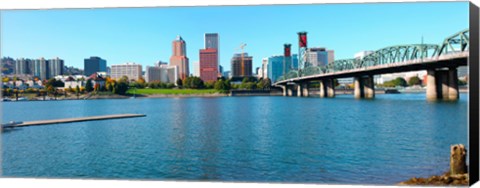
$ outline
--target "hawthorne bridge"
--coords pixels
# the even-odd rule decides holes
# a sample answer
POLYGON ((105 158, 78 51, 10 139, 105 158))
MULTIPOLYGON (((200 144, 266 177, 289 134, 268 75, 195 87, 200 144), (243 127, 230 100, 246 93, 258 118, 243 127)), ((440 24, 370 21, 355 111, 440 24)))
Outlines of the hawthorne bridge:
POLYGON ((302 69, 290 71, 276 81, 273 85, 282 88, 284 96, 292 96, 295 91, 297 96, 308 96, 310 82, 319 82, 320 97, 335 97, 335 90, 334 79, 343 78, 354 78, 354 98, 374 98, 375 94, 374 80, 372 76, 382 74, 426 70, 427 72, 426 96, 427 100, 458 100, 459 96, 457 69, 460 66, 467 66, 469 54, 469 30, 466 29, 446 38, 441 44, 415 44, 391 46, 383 48, 361 58, 346 59, 336 60, 324 66, 306 66, 302 69))

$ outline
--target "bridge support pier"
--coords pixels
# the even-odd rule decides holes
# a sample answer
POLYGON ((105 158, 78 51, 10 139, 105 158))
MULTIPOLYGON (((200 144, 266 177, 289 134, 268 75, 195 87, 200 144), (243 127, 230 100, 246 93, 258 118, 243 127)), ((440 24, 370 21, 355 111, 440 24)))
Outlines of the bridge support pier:
POLYGON ((302 96, 303 86, 303 84, 301 83, 299 83, 295 86, 297 86, 297 96, 300 97, 302 96))
POLYGON ((326 97, 330 98, 335 97, 335 88, 334 84, 333 79, 325 79, 320 81, 320 97, 324 98, 326 97))
POLYGON ((373 75, 370 75, 366 77, 354 77, 354 97, 357 99, 363 98, 370 99, 374 98, 375 96, 374 82, 373 75))
POLYGON ((286 86, 281 85, 279 86, 282 90, 282 94, 283 96, 287 96, 287 91, 286 87, 288 86, 284 85, 286 86))
POLYGON ((457 71, 457 67, 451 67, 447 70, 427 70, 427 89, 426 94, 427 100, 434 101, 438 100, 455 101, 459 99, 458 78, 457 71))
POLYGON ((308 97, 309 95, 309 91, 308 84, 309 86, 308 82, 304 83, 303 84, 303 88, 302 92, 303 96, 308 97))
POLYGON ((292 96, 293 94, 293 90, 291 86, 290 88, 287 84, 286 88, 287 92, 287 96, 292 96))

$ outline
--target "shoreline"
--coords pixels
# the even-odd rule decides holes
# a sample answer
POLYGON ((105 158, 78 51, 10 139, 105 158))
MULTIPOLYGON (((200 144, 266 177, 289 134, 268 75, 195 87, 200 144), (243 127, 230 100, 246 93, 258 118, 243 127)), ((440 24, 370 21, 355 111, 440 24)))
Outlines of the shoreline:
MULTIPOLYGON (((65 97, 58 97, 56 100, 52 97, 47 97, 46 100, 43 100, 43 98, 39 97, 33 99, 23 100, 15 100, 15 98, 8 98, 8 101, 1 101, 4 102, 13 102, 32 101, 51 101, 74 100, 86 100, 109 99, 129 99, 134 98, 132 99, 138 98, 142 99, 143 98, 180 98, 203 97, 209 98, 214 97, 233 97, 237 96, 241 97, 258 96, 282 96, 282 92, 272 92, 268 94, 262 93, 246 93, 234 95, 230 93, 217 93, 195 94, 138 94, 134 96, 132 95, 119 95, 115 94, 107 95, 84 95, 77 98, 77 96, 64 98, 65 97)), ((375 93, 381 95, 388 94, 406 94, 425 93, 425 91, 417 90, 411 91, 402 91, 398 93, 393 93, 377 92, 375 93)), ((334 94, 339 95, 352 95, 353 93, 349 91, 339 91, 334 94)), ((314 96, 319 93, 316 91, 311 91, 309 96, 314 96)), ((460 90, 459 93, 469 93, 469 90, 460 90)))

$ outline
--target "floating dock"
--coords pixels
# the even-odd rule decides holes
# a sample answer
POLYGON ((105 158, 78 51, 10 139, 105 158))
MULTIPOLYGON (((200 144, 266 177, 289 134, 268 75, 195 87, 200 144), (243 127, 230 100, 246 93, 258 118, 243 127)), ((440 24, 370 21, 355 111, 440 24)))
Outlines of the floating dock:
POLYGON ((43 120, 35 121, 21 122, 17 124, 13 124, 7 126, 10 128, 31 126, 44 125, 52 124, 67 123, 79 122, 90 121, 107 120, 111 119, 132 118, 140 117, 144 117, 147 115, 141 114, 116 114, 114 115, 94 116, 87 117, 73 118, 58 119, 52 120, 43 120))

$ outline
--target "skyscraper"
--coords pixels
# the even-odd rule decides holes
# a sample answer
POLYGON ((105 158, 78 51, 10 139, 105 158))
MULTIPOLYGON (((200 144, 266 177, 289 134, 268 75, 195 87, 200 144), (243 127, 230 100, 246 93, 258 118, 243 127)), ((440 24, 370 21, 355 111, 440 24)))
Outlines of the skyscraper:
POLYGON ((217 49, 213 48, 209 48, 205 49, 201 49, 200 52, 200 63, 199 61, 200 67, 200 78, 205 82, 212 81, 216 81, 218 77, 218 56, 217 49))
POLYGON ((219 40, 218 33, 205 33, 205 37, 204 38, 205 42, 204 47, 205 45, 205 49, 212 48, 219 50, 218 49, 219 45, 217 44, 219 44, 219 40))
POLYGON ((61 59, 57 57, 53 59, 50 59, 49 62, 49 77, 52 78, 58 75, 63 75, 64 69, 64 60, 61 59))
MULTIPOLYGON (((50 78, 49 76, 50 76, 49 70, 50 70, 48 61, 46 60, 42 57, 42 58, 36 60, 35 65, 36 72, 38 72, 38 78, 39 76, 41 80, 46 80, 50 78)), ((35 76, 37 76, 36 74, 35 76)))
POLYGON ((242 60, 242 54, 234 54, 234 55, 231 60, 231 65, 232 77, 247 77, 252 76, 252 56, 248 56, 248 53, 243 53, 243 63, 242 60))
POLYGON ((102 59, 99 57, 95 57, 93 56, 88 59, 84 59, 84 74, 87 76, 89 76, 97 72, 107 72, 107 69, 106 60, 102 59))
POLYGON ((329 55, 325 48, 308 48, 306 53, 307 57, 307 62, 310 64, 307 66, 323 66, 327 65, 329 61, 328 62, 329 55))
POLYGON ((278 55, 276 56, 272 56, 268 58, 267 69, 267 77, 271 79, 272 82, 278 81, 276 80, 285 73, 284 72, 288 73, 292 68, 297 70, 298 66, 298 61, 299 63, 298 57, 295 53, 291 56, 286 58, 290 58, 291 59, 286 59, 285 62, 287 63, 285 72, 283 69, 284 65, 283 64, 284 62, 285 56, 278 55), (291 62, 292 64, 288 63, 291 62))
POLYGON ((173 53, 170 59, 170 65, 173 66, 177 66, 178 74, 179 74, 178 78, 185 79, 188 75, 189 77, 189 61, 187 57, 186 56, 186 45, 185 41, 180 37, 182 36, 177 36, 175 40, 172 43, 172 49, 173 53))

